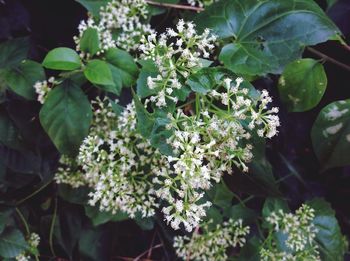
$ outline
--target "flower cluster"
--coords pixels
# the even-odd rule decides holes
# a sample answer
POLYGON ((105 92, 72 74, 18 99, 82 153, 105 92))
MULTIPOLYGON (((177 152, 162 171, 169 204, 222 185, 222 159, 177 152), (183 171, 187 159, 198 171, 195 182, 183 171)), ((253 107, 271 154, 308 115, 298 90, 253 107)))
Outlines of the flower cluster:
POLYGON ((33 255, 37 256, 38 254, 38 249, 37 249, 40 242, 40 238, 38 234, 34 233, 31 233, 27 241, 28 246, 29 246, 26 252, 23 252, 18 255, 15 257, 16 261, 27 261, 32 260, 30 256, 33 255))
POLYGON ((228 221, 220 225, 218 224, 215 229, 211 230, 209 228, 210 223, 206 223, 200 227, 200 233, 194 232, 191 237, 185 236, 177 236, 174 240, 174 247, 178 256, 184 260, 203 260, 214 261, 227 260, 227 256, 226 252, 229 247, 242 247, 246 242, 246 236, 250 233, 250 228, 247 226, 243 226, 241 219, 236 221, 231 219, 228 221))
POLYGON ((218 2, 218 0, 187 0, 188 3, 192 6, 196 6, 203 7, 208 6, 214 3, 214 2, 218 2))
POLYGON ((57 184, 67 184, 74 188, 77 188, 83 186, 88 185, 88 181, 82 171, 80 166, 77 162, 76 160, 64 155, 62 155, 59 162, 60 166, 58 168, 54 178, 57 184))
POLYGON ((45 101, 49 92, 50 92, 53 86, 53 85, 57 84, 54 77, 50 77, 46 82, 46 80, 42 81, 39 81, 34 84, 34 86, 33 86, 38 96, 37 99, 41 104, 44 104, 45 101))
POLYGON ((161 34, 157 39, 156 32, 140 39, 142 43, 139 48, 142 53, 140 58, 152 60, 158 68, 159 74, 155 77, 148 76, 147 83, 148 88, 155 91, 156 95, 150 97, 150 101, 155 103, 157 107, 164 107, 171 101, 176 103, 179 100, 175 93, 183 87, 183 83, 190 75, 203 66, 203 60, 200 58, 209 58, 210 52, 213 50, 216 37, 211 34, 208 28, 202 34, 198 34, 195 29, 195 25, 191 22, 185 22, 181 19, 176 26, 176 31, 170 28, 168 28, 166 33, 161 34))
POLYGON ((86 21, 81 21, 79 28, 79 35, 74 37, 77 51, 80 51, 80 56, 89 58, 90 54, 86 54, 81 51, 80 44, 81 39, 84 33, 88 28, 92 28, 97 31, 100 43, 100 50, 97 54, 103 53, 110 48, 119 47, 128 51, 135 50, 139 47, 141 36, 150 34, 154 32, 149 23, 147 22, 148 14, 147 4, 145 0, 111 0, 106 6, 101 7, 99 19, 90 18, 86 21))
POLYGON ((79 34, 78 36, 74 36, 73 39, 76 45, 76 50, 80 52, 80 55, 83 59, 84 57, 89 58, 90 54, 89 53, 85 53, 81 50, 80 43, 81 39, 83 36, 85 31, 89 28, 95 29, 97 32, 100 46, 99 47, 100 50, 97 53, 98 56, 100 53, 104 53, 107 50, 111 48, 116 47, 116 43, 111 32, 107 29, 103 23, 96 23, 93 18, 90 18, 86 21, 81 21, 78 27, 79 34))
POLYGON ((109 2, 106 7, 102 7, 100 13, 101 19, 100 23, 103 24, 106 29, 111 32, 115 32, 117 36, 115 41, 117 46, 124 49, 128 51, 135 50, 139 47, 139 43, 142 36, 154 33, 154 31, 146 21, 149 15, 147 4, 145 0, 120 0, 118 1, 114 0, 109 2))
POLYGON ((290 249, 291 253, 286 253, 278 251, 276 247, 276 243, 273 241, 270 247, 261 249, 260 253, 262 260, 279 260, 278 257, 283 257, 283 260, 314 260, 316 261, 321 260, 319 254, 318 248, 314 241, 317 233, 317 229, 312 222, 315 216, 314 213, 314 209, 304 204, 294 214, 290 213, 284 213, 282 209, 277 212, 272 212, 270 216, 265 219, 273 228, 273 232, 281 232, 287 235, 287 238, 285 242, 286 246, 290 249))

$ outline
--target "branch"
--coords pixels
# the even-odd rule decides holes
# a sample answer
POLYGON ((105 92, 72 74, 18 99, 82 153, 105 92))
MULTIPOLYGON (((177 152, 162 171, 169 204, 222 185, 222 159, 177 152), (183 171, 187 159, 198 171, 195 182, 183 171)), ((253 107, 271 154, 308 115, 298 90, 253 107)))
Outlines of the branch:
POLYGON ((154 1, 146 0, 146 1, 148 4, 162 7, 171 8, 179 9, 188 10, 199 12, 204 11, 204 8, 191 6, 187 5, 180 5, 176 4, 162 3, 154 1))
POLYGON ((310 47, 307 47, 307 50, 323 59, 324 60, 332 63, 346 70, 350 71, 350 66, 347 65, 338 61, 333 58, 330 57, 315 49, 310 47))

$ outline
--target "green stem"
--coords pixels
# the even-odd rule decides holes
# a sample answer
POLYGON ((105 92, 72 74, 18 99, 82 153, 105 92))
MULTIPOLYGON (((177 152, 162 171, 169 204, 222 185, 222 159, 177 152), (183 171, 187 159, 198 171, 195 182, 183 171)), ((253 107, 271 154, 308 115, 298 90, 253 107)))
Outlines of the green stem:
POLYGON ((54 211, 51 224, 50 229, 49 236, 49 240, 50 250, 53 256, 56 257, 56 256, 53 246, 53 238, 54 226, 56 221, 57 209, 57 198, 55 198, 55 202, 54 211))
POLYGON ((27 235, 29 236, 30 234, 29 226, 24 217, 21 211, 16 207, 15 209, 22 222, 24 225, 27 235))
POLYGON ((49 185, 52 181, 49 181, 49 182, 45 184, 41 187, 26 197, 20 200, 16 203, 17 206, 21 204, 35 195, 41 191, 49 185))

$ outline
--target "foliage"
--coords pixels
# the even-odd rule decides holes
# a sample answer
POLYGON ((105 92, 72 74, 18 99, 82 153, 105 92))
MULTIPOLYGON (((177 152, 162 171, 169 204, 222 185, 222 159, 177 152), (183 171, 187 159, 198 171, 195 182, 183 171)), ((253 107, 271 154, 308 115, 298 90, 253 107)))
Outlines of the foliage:
MULTIPOLYGON (((31 36, 14 38, 0 42, 0 257, 6 260, 39 260, 46 258, 77 260, 105 260, 130 254, 140 259, 147 254, 148 258, 198 260, 344 260, 348 248, 344 218, 332 197, 316 188, 308 173, 309 167, 297 164, 302 156, 285 157, 283 138, 287 132, 286 118, 320 113, 308 131, 318 163, 311 171, 322 176, 333 170, 335 176, 349 164, 350 142, 350 99, 328 100, 327 94, 330 90, 326 63, 332 62, 346 71, 349 67, 310 46, 322 43, 348 48, 345 37, 317 3, 312 0, 183 0, 150 1, 142 0, 76 0, 89 15, 87 19, 81 21, 72 42, 76 45, 58 46, 38 56, 32 49, 38 47, 31 36), (140 246, 131 242, 135 239, 143 242, 140 246), (313 54, 321 55, 317 61, 313 54)), ((327 8, 337 5, 336 1, 327 1, 327 8)))

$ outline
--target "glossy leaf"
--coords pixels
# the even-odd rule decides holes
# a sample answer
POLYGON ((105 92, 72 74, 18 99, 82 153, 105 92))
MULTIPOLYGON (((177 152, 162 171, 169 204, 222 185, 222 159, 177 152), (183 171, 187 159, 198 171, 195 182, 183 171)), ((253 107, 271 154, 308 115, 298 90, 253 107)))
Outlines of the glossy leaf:
POLYGON ((144 60, 146 61, 141 61, 139 62, 142 66, 137 82, 137 94, 140 98, 144 98, 146 97, 157 93, 157 90, 153 89, 150 89, 147 84, 147 78, 150 77, 156 77, 159 73, 159 72, 156 66, 153 61, 149 60, 144 60))
POLYGON ((315 60, 311 59, 300 59, 288 64, 285 69, 279 80, 278 87, 281 99, 287 107, 288 110, 292 112, 300 112, 312 109, 314 107, 318 104, 323 96, 327 86, 327 77, 322 64, 315 60))
POLYGON ((107 63, 101 60, 100 60, 94 59, 96 60, 90 60, 86 66, 84 70, 84 74, 85 76, 91 83, 99 85, 113 85, 113 80, 111 71, 107 63))
POLYGON ((128 215, 122 212, 118 212, 114 214, 110 213, 112 212, 100 211, 98 207, 85 206, 85 212, 92 222, 94 226, 97 226, 106 223, 110 221, 122 221, 128 219, 128 215))
POLYGON ((9 68, 17 65, 25 59, 27 58, 27 55, 30 47, 29 38, 25 37, 26 38, 18 38, 7 41, 0 44, 0 68, 9 68))
POLYGON ((331 167, 345 166, 350 164, 350 160, 349 156, 350 152, 350 99, 347 100, 337 101, 330 104, 323 108, 317 118, 312 128, 311 135, 313 147, 317 157, 322 165, 324 170, 331 167))
POLYGON ((52 50, 47 54, 42 64, 46 68, 56 70, 75 70, 80 68, 82 64, 79 55, 73 50, 69 48, 64 47, 60 47, 52 50))
POLYGON ((108 0, 74 0, 76 1, 85 7, 89 13, 90 12, 94 17, 99 17, 99 15, 101 7, 105 6, 110 1, 108 0))
POLYGON ((106 61, 108 62, 112 75, 114 84, 110 88, 114 90, 113 93, 120 94, 122 87, 130 87, 134 85, 138 76, 138 68, 132 56, 126 52, 122 50, 115 48, 110 48, 106 53, 106 61))
POLYGON ((44 70, 40 64, 34 61, 26 60, 18 65, 18 66, 4 71, 2 74, 5 82, 10 89, 17 94, 25 98, 33 101, 36 97, 35 89, 33 87, 35 82, 45 80, 45 74, 44 70))
POLYGON ((74 155, 77 152, 82 141, 87 135, 92 119, 91 107, 87 98, 79 86, 69 80, 67 80, 60 85, 54 88, 49 94, 45 103, 40 112, 40 121, 43 127, 59 151, 64 154, 74 155))
POLYGON ((94 28, 90 27, 85 30, 80 40, 80 48, 83 52, 88 53, 92 56, 96 54, 100 49, 100 41, 98 32, 96 28, 94 28))
POLYGON ((316 235, 316 242, 320 245, 319 249, 321 253, 321 260, 330 261, 340 261, 344 260, 344 255, 347 250, 347 245, 345 239, 342 234, 337 220, 335 216, 335 213, 330 204, 324 200, 319 198, 316 198, 306 203, 315 210, 315 217, 313 223, 318 231, 316 235))
POLYGON ((313 45, 327 40, 333 38, 335 34, 340 34, 339 30, 324 13, 320 7, 312 1, 306 0, 248 0, 243 2, 239 0, 222 0, 208 8, 203 12, 199 14, 195 21, 200 29, 211 28, 220 39, 224 39, 231 42, 222 49, 219 59, 224 62, 225 66, 236 73, 247 75, 263 75, 267 73, 280 73, 285 65, 301 56, 304 45, 313 45))
POLYGON ((0 236, 0 256, 4 258, 13 258, 15 257, 23 251, 25 251, 28 247, 28 245, 24 238, 23 234, 18 230, 13 228, 9 228, 2 232, 0 236))

